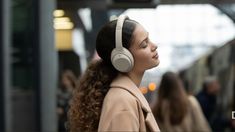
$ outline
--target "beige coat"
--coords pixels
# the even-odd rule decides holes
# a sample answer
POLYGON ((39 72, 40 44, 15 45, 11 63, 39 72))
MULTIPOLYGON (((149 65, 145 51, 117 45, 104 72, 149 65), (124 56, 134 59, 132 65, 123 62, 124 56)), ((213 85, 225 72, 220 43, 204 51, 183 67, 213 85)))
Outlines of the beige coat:
POLYGON ((162 108, 165 112, 163 116, 164 116, 164 122, 162 122, 158 121, 159 125, 160 128, 162 132, 210 132, 212 131, 203 113, 199 104, 194 96, 190 96, 188 97, 189 101, 189 111, 186 115, 181 124, 173 126, 170 124, 169 115, 169 108, 162 108))
POLYGON ((102 108, 98 131, 132 131, 130 132, 137 131, 151 131, 158 132, 160 131, 158 126, 155 120, 148 103, 143 95, 133 82, 127 77, 123 75, 119 75, 111 84, 111 89, 110 89, 105 97, 102 108))

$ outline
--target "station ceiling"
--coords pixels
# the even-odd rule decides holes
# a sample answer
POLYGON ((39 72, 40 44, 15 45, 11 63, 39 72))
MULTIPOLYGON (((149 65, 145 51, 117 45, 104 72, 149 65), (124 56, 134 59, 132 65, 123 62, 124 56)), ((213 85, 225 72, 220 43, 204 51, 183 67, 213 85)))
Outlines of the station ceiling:
POLYGON ((79 25, 82 25, 81 20, 77 14, 76 16, 76 13, 79 8, 83 8, 88 7, 95 10, 99 10, 118 9, 139 8, 156 8, 158 5, 163 4, 161 5, 168 4, 174 5, 177 4, 211 4, 216 7, 229 17, 235 22, 235 0, 57 0, 57 8, 65 10, 70 18, 75 22, 80 22, 79 25))

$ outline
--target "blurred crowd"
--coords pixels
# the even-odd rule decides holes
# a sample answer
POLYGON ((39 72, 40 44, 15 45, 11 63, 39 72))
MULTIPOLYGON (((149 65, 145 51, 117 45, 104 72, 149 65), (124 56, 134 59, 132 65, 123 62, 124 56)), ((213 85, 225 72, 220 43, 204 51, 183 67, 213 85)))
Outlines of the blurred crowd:
MULTIPOLYGON (((218 105, 217 97, 221 89, 219 82, 215 76, 209 76, 205 78, 203 85, 200 91, 196 94, 190 92, 187 84, 177 73, 171 72, 166 72, 162 77, 157 93, 157 98, 152 108, 153 113, 157 122, 158 122, 161 131, 166 132, 205 132, 225 132, 223 131, 234 132, 235 130, 235 120, 232 120, 232 118, 227 116, 222 110, 219 104, 218 105)), ((67 113, 69 105, 69 100, 71 99, 73 90, 76 86, 77 82, 77 78, 71 70, 64 70, 62 74, 61 73, 60 84, 57 92, 57 103, 58 125, 58 131, 62 132, 66 131, 67 113)))

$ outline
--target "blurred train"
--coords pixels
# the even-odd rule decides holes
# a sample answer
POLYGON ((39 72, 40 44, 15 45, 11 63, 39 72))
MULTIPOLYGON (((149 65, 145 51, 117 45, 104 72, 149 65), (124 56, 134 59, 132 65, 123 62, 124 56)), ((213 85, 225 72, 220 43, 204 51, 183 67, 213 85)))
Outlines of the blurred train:
POLYGON ((206 77, 211 75, 216 76, 221 86, 221 90, 219 95, 218 98, 218 104, 223 111, 223 113, 229 117, 231 117, 231 112, 235 110, 235 38, 227 43, 208 54, 203 56, 196 61, 189 67, 180 71, 179 73, 183 79, 186 87, 187 91, 195 95, 199 92, 202 88, 203 81, 206 77))

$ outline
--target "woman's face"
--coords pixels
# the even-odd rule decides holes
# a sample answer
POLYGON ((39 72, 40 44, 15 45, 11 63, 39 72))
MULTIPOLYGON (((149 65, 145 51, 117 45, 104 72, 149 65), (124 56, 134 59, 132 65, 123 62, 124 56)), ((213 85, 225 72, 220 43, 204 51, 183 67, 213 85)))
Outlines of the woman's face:
POLYGON ((134 65, 133 70, 140 71, 140 72, 158 66, 160 62, 158 56, 157 47, 154 43, 150 41, 148 34, 148 32, 139 24, 137 24, 133 34, 133 37, 130 48, 129 49, 132 54, 134 58, 134 65))

